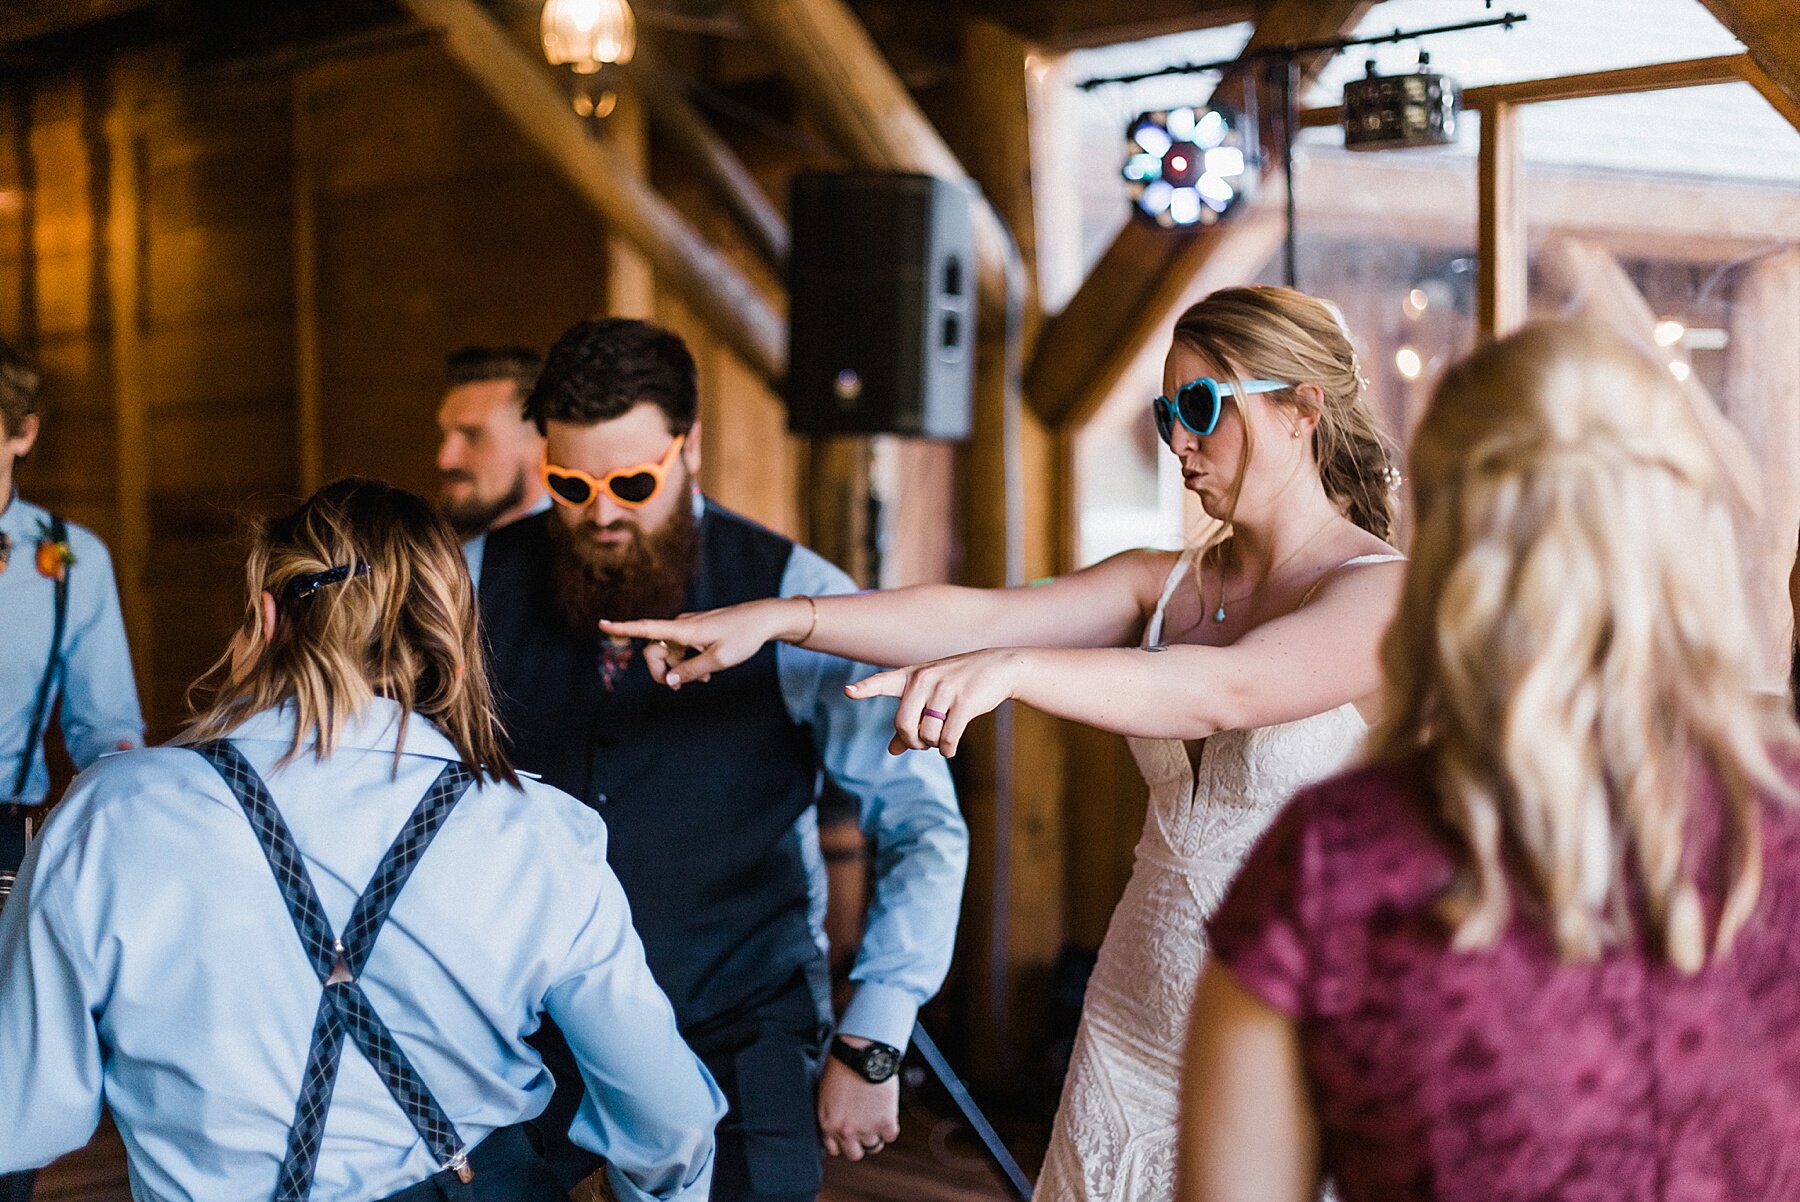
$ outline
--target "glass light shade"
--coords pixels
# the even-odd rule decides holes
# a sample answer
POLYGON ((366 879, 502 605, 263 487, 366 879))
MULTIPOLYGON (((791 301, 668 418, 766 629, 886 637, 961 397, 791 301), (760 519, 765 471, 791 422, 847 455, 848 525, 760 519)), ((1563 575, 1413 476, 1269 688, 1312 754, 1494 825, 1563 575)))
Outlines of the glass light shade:
POLYGON ((578 74, 592 74, 606 64, 630 62, 637 42, 635 18, 627 0, 546 0, 541 19, 541 36, 547 60, 553 64, 569 63, 578 74))

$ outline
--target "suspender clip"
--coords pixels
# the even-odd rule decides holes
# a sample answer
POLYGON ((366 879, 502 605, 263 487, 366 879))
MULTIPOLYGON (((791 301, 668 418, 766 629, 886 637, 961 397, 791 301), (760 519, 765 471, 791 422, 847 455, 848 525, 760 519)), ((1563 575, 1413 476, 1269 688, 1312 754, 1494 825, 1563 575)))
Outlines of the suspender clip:
POLYGON ((454 1172, 459 1182, 465 1185, 472 1183, 474 1171, 468 1160, 468 1155, 466 1149, 458 1152, 445 1168, 454 1172))

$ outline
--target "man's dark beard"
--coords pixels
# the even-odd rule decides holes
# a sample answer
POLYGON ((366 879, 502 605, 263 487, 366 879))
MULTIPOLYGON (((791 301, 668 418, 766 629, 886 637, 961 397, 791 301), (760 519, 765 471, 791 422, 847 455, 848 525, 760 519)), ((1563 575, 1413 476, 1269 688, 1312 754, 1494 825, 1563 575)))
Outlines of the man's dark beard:
POLYGON ((697 523, 691 508, 683 502, 659 530, 648 534, 632 524, 618 523, 610 529, 628 530, 632 536, 627 543, 604 545, 594 541, 595 526, 585 520, 573 528, 558 514, 549 517, 556 599, 565 622, 577 633, 597 634, 598 619, 669 618, 680 612, 697 564, 698 538, 697 523))
MULTIPOLYGON (((526 488, 525 474, 521 471, 507 491, 499 498, 493 501, 470 500, 462 502, 452 502, 440 499, 439 508, 461 538, 466 540, 487 530, 505 513, 522 503, 526 488)), ((472 482, 472 477, 463 471, 441 472, 441 481, 459 480, 472 482)))

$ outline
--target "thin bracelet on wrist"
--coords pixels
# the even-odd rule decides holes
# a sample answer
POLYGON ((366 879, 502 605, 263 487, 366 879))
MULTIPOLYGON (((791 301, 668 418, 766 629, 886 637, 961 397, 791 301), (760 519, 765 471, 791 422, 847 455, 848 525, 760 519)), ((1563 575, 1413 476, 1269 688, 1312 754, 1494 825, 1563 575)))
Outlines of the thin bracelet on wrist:
POLYGON ((808 603, 810 612, 810 620, 808 628, 805 634, 790 644, 799 647, 804 647, 816 631, 818 620, 818 608, 815 598, 810 595, 798 595, 798 599, 803 599, 808 603))

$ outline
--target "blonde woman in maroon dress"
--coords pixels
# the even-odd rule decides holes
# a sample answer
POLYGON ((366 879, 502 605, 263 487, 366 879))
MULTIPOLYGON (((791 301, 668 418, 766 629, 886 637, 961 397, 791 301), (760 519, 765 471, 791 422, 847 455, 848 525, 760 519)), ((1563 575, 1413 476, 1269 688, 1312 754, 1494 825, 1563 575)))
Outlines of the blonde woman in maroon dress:
POLYGON ((1272 825, 1209 925, 1215 955, 1202 980, 1185 1073, 1181 1174, 1186 1202, 1310 1202, 1328 1177, 1344 1202, 1507 1202, 1533 1200, 1732 1202, 1800 1198, 1800 737, 1781 697, 1758 690, 1762 671, 1732 535, 1729 479, 1691 402, 1660 364, 1597 325, 1536 326, 1482 351, 1448 374, 1416 437, 1411 469, 1419 521, 1400 613, 1383 648, 1388 695, 1370 766, 1303 792, 1272 825))

